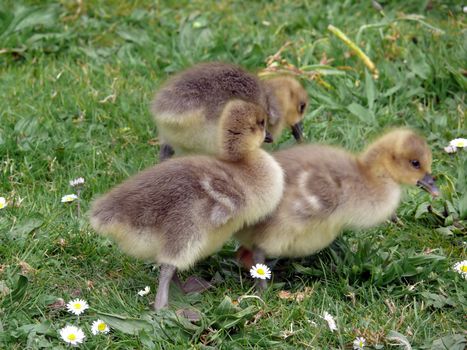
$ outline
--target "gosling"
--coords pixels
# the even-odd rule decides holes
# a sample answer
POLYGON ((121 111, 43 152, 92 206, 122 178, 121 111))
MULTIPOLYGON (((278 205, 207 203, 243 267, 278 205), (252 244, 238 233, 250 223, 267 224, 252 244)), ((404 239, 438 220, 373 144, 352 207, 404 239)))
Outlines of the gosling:
POLYGON ((154 261, 160 264, 159 283, 154 308, 158 310, 168 305, 169 285, 172 278, 176 279, 176 271, 190 268, 198 261, 216 252, 238 230, 245 224, 251 225, 273 211, 279 202, 283 191, 283 171, 273 157, 260 148, 265 136, 266 113, 259 105, 239 100, 231 100, 225 107, 220 118, 219 136, 221 153, 217 159, 204 155, 178 158, 169 160, 135 175, 95 201, 90 211, 90 222, 95 231, 106 236, 112 237, 127 254, 142 259, 154 261))
POLYGON ((232 99, 239 99, 260 105, 268 112, 267 129, 270 133, 265 141, 270 142, 281 134, 283 128, 287 126, 291 127, 294 137, 299 141, 303 139, 301 123, 308 101, 307 93, 299 82, 290 76, 280 76, 261 81, 254 75, 249 73, 238 66, 226 63, 212 62, 196 65, 176 75, 167 81, 163 87, 157 92, 152 105, 152 112, 156 123, 161 144, 160 157, 161 162, 175 154, 204 154, 215 155, 219 154, 217 135, 218 137, 219 118, 226 103, 232 99))
MULTIPOLYGON (((256 224, 241 230, 234 236, 242 243, 238 256, 246 266, 264 262, 265 257, 301 257, 310 255, 330 245, 344 228, 365 229, 382 223, 392 215, 398 206, 401 198, 401 184, 418 185, 426 189, 434 196, 440 194, 431 175, 432 154, 426 142, 421 136, 408 129, 394 129, 378 139, 359 155, 355 156, 342 149, 321 145, 307 145, 295 147, 275 153, 274 156, 285 171, 285 185, 283 197, 275 212, 256 224)), ((264 288, 265 282, 259 285, 264 288)))

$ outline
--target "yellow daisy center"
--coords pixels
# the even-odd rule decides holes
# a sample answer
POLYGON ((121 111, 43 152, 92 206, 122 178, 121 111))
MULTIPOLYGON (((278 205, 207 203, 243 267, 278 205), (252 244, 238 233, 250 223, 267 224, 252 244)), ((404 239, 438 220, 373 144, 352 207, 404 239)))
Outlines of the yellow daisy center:
POLYGON ((102 332, 103 331, 106 329, 106 324, 104 323, 100 323, 99 325, 98 323, 97 329, 102 332))
POLYGON ((72 341, 76 340, 76 335, 72 333, 73 334, 69 334, 67 337, 68 340, 72 341))
POLYGON ((5 205, 3 204, 5 203, 0 202, 0 209, 3 209, 5 205))
POLYGON ((467 273, 467 265, 461 265, 460 267, 460 271, 464 272, 462 273, 467 273))
POLYGON ((359 341, 359 346, 362 347, 363 347, 363 341, 359 341))
POLYGON ((75 303, 74 305, 75 309, 81 309, 81 307, 82 307, 80 303, 75 303))
POLYGON ((265 273, 264 269, 260 268, 259 269, 258 267, 257 272, 259 275, 264 275, 265 273))

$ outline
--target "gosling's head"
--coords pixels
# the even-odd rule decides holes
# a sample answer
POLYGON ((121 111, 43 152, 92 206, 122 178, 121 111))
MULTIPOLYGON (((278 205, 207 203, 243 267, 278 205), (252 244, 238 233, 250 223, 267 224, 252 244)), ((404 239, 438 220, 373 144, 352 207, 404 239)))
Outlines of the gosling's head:
POLYGON ((298 80, 290 76, 281 76, 265 80, 265 83, 268 88, 269 94, 274 94, 274 98, 269 98, 270 104, 268 128, 274 138, 278 137, 284 127, 290 127, 294 137, 297 141, 303 141, 302 121, 304 117, 306 108, 308 104, 308 94, 298 80))
POLYGON ((431 195, 435 196, 439 195, 439 189, 435 186, 435 181, 431 174, 432 154, 430 149, 425 139, 409 129, 395 129, 384 135, 371 146, 369 147, 379 153, 377 148, 380 148, 380 155, 382 159, 382 163, 389 174, 395 181, 402 184, 417 185, 428 191, 431 195))
POLYGON ((221 115, 220 126, 220 138, 221 158, 233 161, 239 160, 247 156, 252 152, 260 148, 263 142, 271 142, 270 134, 266 130, 267 115, 264 109, 259 105, 241 100, 232 100, 227 103, 221 115))

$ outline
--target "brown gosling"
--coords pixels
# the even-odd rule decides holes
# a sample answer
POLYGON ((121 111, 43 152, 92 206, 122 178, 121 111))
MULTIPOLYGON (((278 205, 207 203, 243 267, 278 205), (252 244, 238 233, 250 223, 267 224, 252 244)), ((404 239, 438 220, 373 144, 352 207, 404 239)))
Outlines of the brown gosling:
POLYGON ((217 155, 219 152, 217 139, 220 115, 226 103, 232 99, 239 99, 260 105, 268 112, 267 129, 271 134, 265 141, 270 142, 281 134, 283 128, 287 126, 291 127, 294 137, 298 140, 303 140, 301 124, 308 101, 307 93, 297 80, 289 76, 280 76, 261 81, 256 76, 233 64, 217 62, 210 62, 196 65, 177 74, 167 81, 161 89, 156 93, 151 109, 158 129, 159 139, 161 143, 160 160, 164 160, 175 154, 202 154, 217 155))
POLYGON ((185 270, 191 267, 198 261, 216 252, 238 230, 246 224, 251 225, 273 211, 279 202, 283 191, 283 171, 273 157, 260 148, 266 134, 265 130, 266 114, 260 106, 240 100, 231 100, 225 107, 220 118, 219 136, 221 153, 218 158, 203 155, 171 159, 135 175, 95 201, 90 212, 90 222, 96 232, 113 238, 126 253, 137 258, 154 261, 161 264, 157 294, 154 306, 156 310, 167 306, 170 280, 176 277, 176 270, 185 270))
MULTIPOLYGON (((380 224, 389 218, 395 211, 401 199, 401 184, 416 185, 423 187, 435 196, 439 194, 431 174, 432 154, 424 138, 410 130, 401 128, 390 131, 375 141, 360 155, 355 156, 340 148, 322 145, 304 145, 277 152, 273 155, 285 171, 285 185, 283 197, 275 212, 256 224, 243 229, 235 235, 244 247, 239 250, 239 257, 246 266, 264 262, 265 257, 301 257, 311 255, 330 245, 344 228, 363 229, 380 224)), ((260 286, 264 288, 267 285, 263 282, 260 286)))

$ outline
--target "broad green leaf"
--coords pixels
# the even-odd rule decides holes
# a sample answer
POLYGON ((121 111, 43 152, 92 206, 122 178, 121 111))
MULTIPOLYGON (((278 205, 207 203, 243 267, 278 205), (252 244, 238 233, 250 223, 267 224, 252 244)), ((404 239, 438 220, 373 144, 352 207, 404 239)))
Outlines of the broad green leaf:
POLYGON ((437 294, 428 292, 422 292, 421 294, 427 302, 427 306, 432 306, 436 308, 442 308, 447 305, 450 306, 455 307, 457 304, 451 298, 447 297, 445 297, 442 295, 437 294))
POLYGON ((376 123, 376 120, 374 115, 372 111, 369 110, 361 105, 357 103, 354 102, 347 106, 347 108, 352 114, 356 116, 363 122, 367 124, 372 124, 376 123))
POLYGON ((389 343, 392 345, 398 345, 404 347, 405 350, 411 350, 412 348, 410 343, 406 337, 402 334, 396 331, 391 330, 386 337, 386 339, 391 342, 389 343))
POLYGON ((368 107, 370 111, 374 111, 374 103, 376 99, 376 90, 375 86, 374 81, 371 75, 368 71, 369 70, 365 69, 365 88, 368 106, 368 107))
POLYGON ((401 83, 400 83, 391 88, 387 89, 383 95, 381 96, 386 97, 388 97, 392 95, 398 91, 405 86, 401 83))
POLYGON ((130 28, 129 27, 116 31, 119 36, 127 41, 134 43, 138 45, 143 45, 151 41, 146 31, 140 29, 130 28))
POLYGON ((27 277, 23 275, 19 275, 19 277, 16 285, 10 297, 12 301, 17 301, 21 300, 25 293, 27 288, 28 283, 28 279, 27 277))
POLYGON ((112 328, 120 331, 127 334, 136 335, 142 330, 148 331, 149 332, 153 331, 153 327, 151 323, 145 320, 133 318, 129 318, 124 316, 99 313, 99 317, 112 328))
POLYGON ((226 295, 223 300, 215 310, 215 314, 217 315, 216 323, 220 329, 229 329, 239 324, 244 322, 252 317, 257 311, 256 306, 249 306, 243 309, 233 304, 231 298, 226 295))
POLYGON ((462 219, 467 219, 467 193, 463 193, 465 194, 460 198, 458 203, 459 211, 459 217, 462 219))
POLYGON ((442 235, 447 236, 453 236, 454 234, 449 227, 438 227, 440 228, 437 228, 434 230, 442 235))
POLYGON ((27 235, 36 229, 42 226, 44 222, 43 218, 38 217, 34 217, 36 218, 29 218, 21 222, 17 225, 10 231, 10 235, 16 237, 23 237, 27 235))
POLYGON ((443 337, 436 340, 432 343, 431 350, 462 350, 466 349, 467 345, 467 340, 465 336, 461 334, 455 334, 451 335, 448 335, 443 337))
POLYGON ((431 204, 428 202, 423 202, 425 203, 421 203, 417 208, 415 215, 415 219, 419 219, 420 218, 425 214, 429 212, 428 208, 429 208, 431 204))

